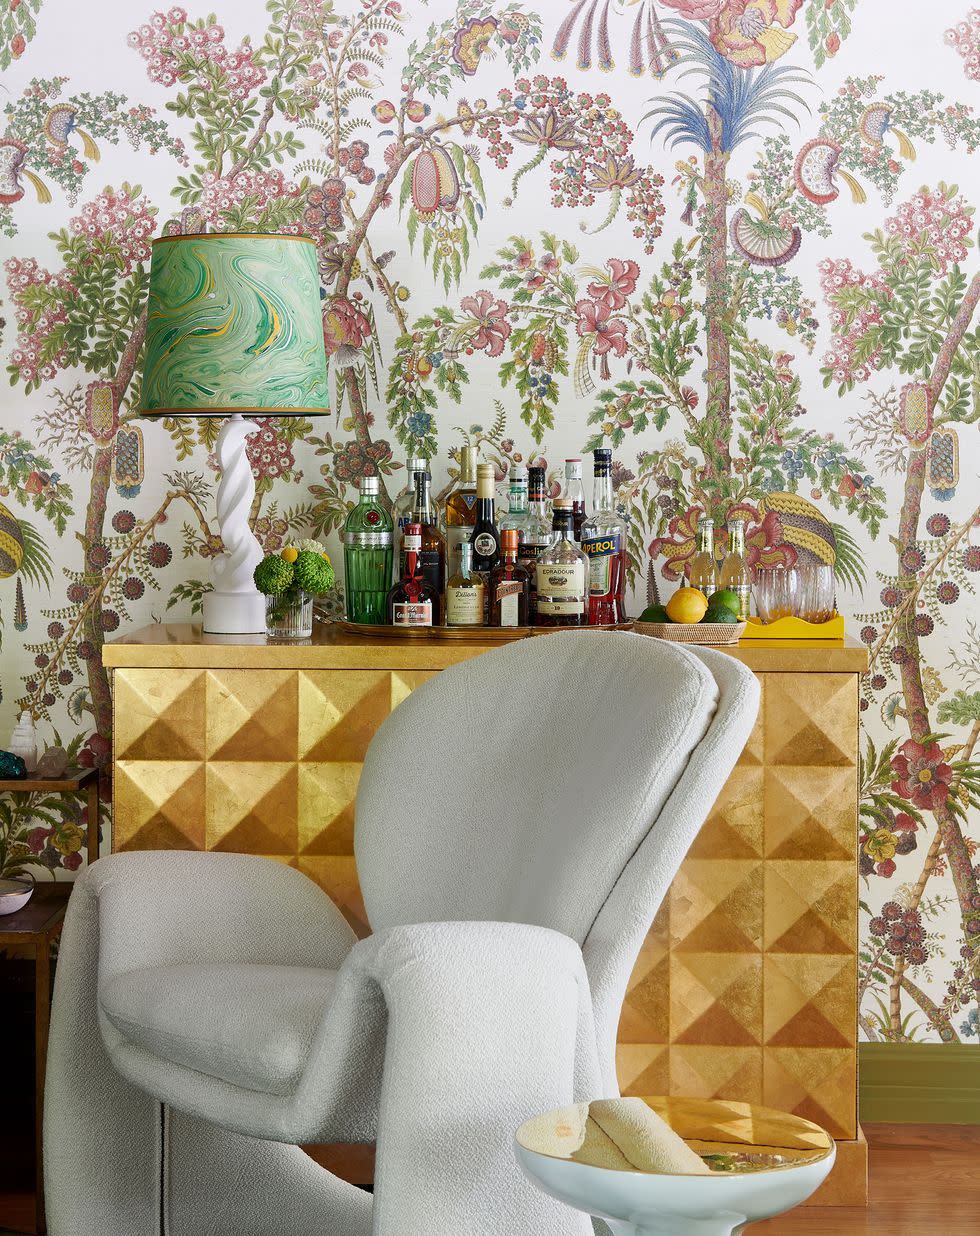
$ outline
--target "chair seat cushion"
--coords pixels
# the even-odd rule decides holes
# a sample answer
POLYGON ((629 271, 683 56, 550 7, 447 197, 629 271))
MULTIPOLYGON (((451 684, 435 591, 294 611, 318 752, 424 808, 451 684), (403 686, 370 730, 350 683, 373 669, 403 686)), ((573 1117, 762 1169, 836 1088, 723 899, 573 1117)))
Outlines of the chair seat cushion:
POLYGON ((247 1090, 285 1096, 294 1089, 303 1071, 315 1031, 332 996, 337 972, 318 968, 264 965, 230 964, 222 965, 177 965, 146 968, 111 977, 100 989, 100 1005, 106 1017, 124 1038, 158 1057, 247 1090))

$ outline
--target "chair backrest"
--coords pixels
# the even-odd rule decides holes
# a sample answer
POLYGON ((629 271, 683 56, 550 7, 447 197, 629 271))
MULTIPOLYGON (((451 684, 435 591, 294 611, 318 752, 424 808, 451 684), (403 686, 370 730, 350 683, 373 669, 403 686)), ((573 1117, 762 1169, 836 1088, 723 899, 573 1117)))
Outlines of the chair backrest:
MULTIPOLYGON (((569 631, 519 641, 446 670, 415 690, 380 727, 368 751, 356 800, 355 854, 368 917, 375 931, 403 923, 442 920, 522 921, 563 931, 584 946, 606 903, 627 875, 630 915, 642 901, 647 925, 667 886, 745 743, 757 707, 758 689, 752 674, 725 655, 699 656, 688 648, 632 634, 569 631), (694 784, 699 796, 674 818, 662 819, 699 747, 707 743, 717 762, 699 760, 694 784), (731 692, 718 722, 722 689, 714 671, 717 660, 741 687, 741 706, 732 707, 731 692), (649 879, 635 863, 642 852, 649 879)), ((599 944, 590 951, 607 987, 615 988, 622 965, 612 964, 608 949, 599 944)))

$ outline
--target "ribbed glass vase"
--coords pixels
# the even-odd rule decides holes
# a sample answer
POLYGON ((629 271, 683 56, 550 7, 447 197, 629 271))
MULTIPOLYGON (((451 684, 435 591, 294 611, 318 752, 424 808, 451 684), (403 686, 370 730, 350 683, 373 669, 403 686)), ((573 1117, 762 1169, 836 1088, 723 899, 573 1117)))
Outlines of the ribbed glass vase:
POLYGON ((301 589, 289 589, 280 596, 267 596, 267 627, 269 635, 278 638, 292 639, 307 638, 312 635, 313 623, 313 595, 301 589))

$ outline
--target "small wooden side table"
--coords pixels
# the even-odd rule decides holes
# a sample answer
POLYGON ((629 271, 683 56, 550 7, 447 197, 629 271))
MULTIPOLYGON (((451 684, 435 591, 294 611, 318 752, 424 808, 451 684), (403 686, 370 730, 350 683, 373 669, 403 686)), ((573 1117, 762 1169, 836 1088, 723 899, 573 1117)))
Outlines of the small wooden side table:
POLYGON ((85 790, 87 794, 87 859, 90 864, 99 857, 100 825, 99 772, 98 768, 68 768, 62 778, 0 779, 0 793, 20 794, 38 792, 67 793, 85 790))
POLYGON ((72 886, 70 882, 38 884, 30 901, 19 911, 0 918, 0 949, 10 949, 33 958, 35 967, 35 1189, 33 1198, 20 1194, 0 1198, 0 1227, 33 1234, 45 1232, 43 1171, 42 1121, 51 994, 51 948, 61 931, 72 886))

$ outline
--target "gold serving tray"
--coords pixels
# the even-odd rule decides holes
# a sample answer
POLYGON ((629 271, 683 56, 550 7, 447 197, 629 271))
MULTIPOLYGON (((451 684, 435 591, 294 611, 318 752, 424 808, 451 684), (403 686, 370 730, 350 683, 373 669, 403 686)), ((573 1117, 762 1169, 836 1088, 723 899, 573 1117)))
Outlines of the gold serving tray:
POLYGON ((368 636, 413 640, 450 640, 475 643, 508 642, 533 636, 563 631, 632 630, 633 620, 622 623, 598 626, 568 627, 539 627, 535 626, 503 627, 477 626, 471 627, 441 626, 423 627, 398 627, 388 624, 359 624, 337 619, 336 625, 346 632, 368 636))

